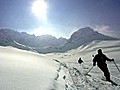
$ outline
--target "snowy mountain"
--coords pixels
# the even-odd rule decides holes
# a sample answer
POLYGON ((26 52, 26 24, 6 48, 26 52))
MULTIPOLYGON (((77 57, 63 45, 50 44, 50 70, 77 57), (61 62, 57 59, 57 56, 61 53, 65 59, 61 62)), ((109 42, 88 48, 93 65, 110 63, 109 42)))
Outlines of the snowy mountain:
POLYGON ((64 52, 78 47, 82 45, 86 44, 95 40, 118 40, 115 38, 111 38, 113 37, 106 36, 95 31, 91 28, 90 27, 86 27, 81 29, 80 29, 72 34, 70 38, 70 39, 66 40, 68 39, 62 37, 58 39, 55 37, 50 35, 46 35, 38 36, 28 34, 25 32, 20 32, 22 33, 9 29, 0 29, 0 45, 3 46, 11 46, 21 49, 33 51, 36 51, 40 53, 44 53, 59 52, 64 52))
POLYGON ((72 34, 70 38, 67 42, 63 47, 64 50, 69 50, 75 48, 76 48, 82 45, 90 42, 96 40, 115 40, 117 39, 112 37, 106 36, 104 35, 93 30, 93 29, 89 27, 84 27, 86 28, 82 28, 72 34))
POLYGON ((21 49, 30 50, 35 50, 39 52, 45 51, 43 50, 45 49, 49 50, 47 49, 52 48, 60 47, 64 45, 66 43, 67 39, 63 38, 61 38, 57 39, 57 38, 50 35, 46 35, 38 36, 28 34, 25 32, 20 32, 22 33, 9 29, 0 29, 0 45, 3 46, 11 46, 16 47, 21 49))

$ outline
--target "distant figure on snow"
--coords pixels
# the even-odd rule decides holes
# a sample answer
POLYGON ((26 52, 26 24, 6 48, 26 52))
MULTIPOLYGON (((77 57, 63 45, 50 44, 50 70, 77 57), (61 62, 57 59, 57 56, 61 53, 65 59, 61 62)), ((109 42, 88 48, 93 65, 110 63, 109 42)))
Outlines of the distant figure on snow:
POLYGON ((80 57, 78 61, 79 64, 83 63, 83 61, 80 57))
POLYGON ((93 59, 93 66, 95 66, 96 65, 96 61, 97 62, 97 66, 103 71, 104 75, 105 76, 107 81, 111 81, 110 76, 110 74, 106 63, 106 59, 108 61, 114 61, 114 59, 110 59, 104 54, 103 54, 101 49, 98 50, 98 55, 97 53, 93 59))

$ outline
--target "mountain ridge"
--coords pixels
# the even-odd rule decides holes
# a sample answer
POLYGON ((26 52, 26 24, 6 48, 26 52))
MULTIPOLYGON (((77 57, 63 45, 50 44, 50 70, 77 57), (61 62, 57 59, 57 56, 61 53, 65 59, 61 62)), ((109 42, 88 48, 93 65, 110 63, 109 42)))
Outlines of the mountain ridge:
POLYGON ((36 51, 40 53, 44 53, 59 52, 64 52, 78 47, 83 44, 88 43, 95 40, 117 40, 117 38, 113 38, 113 37, 106 36, 95 31, 92 28, 88 27, 84 27, 86 28, 82 28, 73 33, 69 39, 68 39, 61 37, 57 39, 56 37, 50 35, 46 35, 38 36, 28 34, 25 32, 21 32, 20 34, 20 32, 9 29, 0 29, 0 45, 5 46, 11 46, 16 47, 22 49, 36 51))

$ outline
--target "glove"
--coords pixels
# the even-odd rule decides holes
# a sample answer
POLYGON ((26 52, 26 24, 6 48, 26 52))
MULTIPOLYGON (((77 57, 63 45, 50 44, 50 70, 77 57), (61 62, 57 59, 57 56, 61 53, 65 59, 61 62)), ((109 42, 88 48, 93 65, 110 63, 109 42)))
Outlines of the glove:
POLYGON ((114 59, 111 59, 111 61, 114 61, 114 59))

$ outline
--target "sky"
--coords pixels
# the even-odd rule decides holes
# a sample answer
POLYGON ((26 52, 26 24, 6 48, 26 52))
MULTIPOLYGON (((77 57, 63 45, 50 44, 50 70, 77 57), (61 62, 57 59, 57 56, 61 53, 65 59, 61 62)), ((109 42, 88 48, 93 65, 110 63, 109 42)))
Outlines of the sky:
POLYGON ((0 0, 0 28, 7 28, 15 30, 22 32, 26 32, 31 34, 40 35, 49 34, 54 36, 58 38, 61 37, 69 38, 71 34, 80 28, 88 27, 88 26, 101 33, 107 35, 120 38, 120 0, 0 0))

